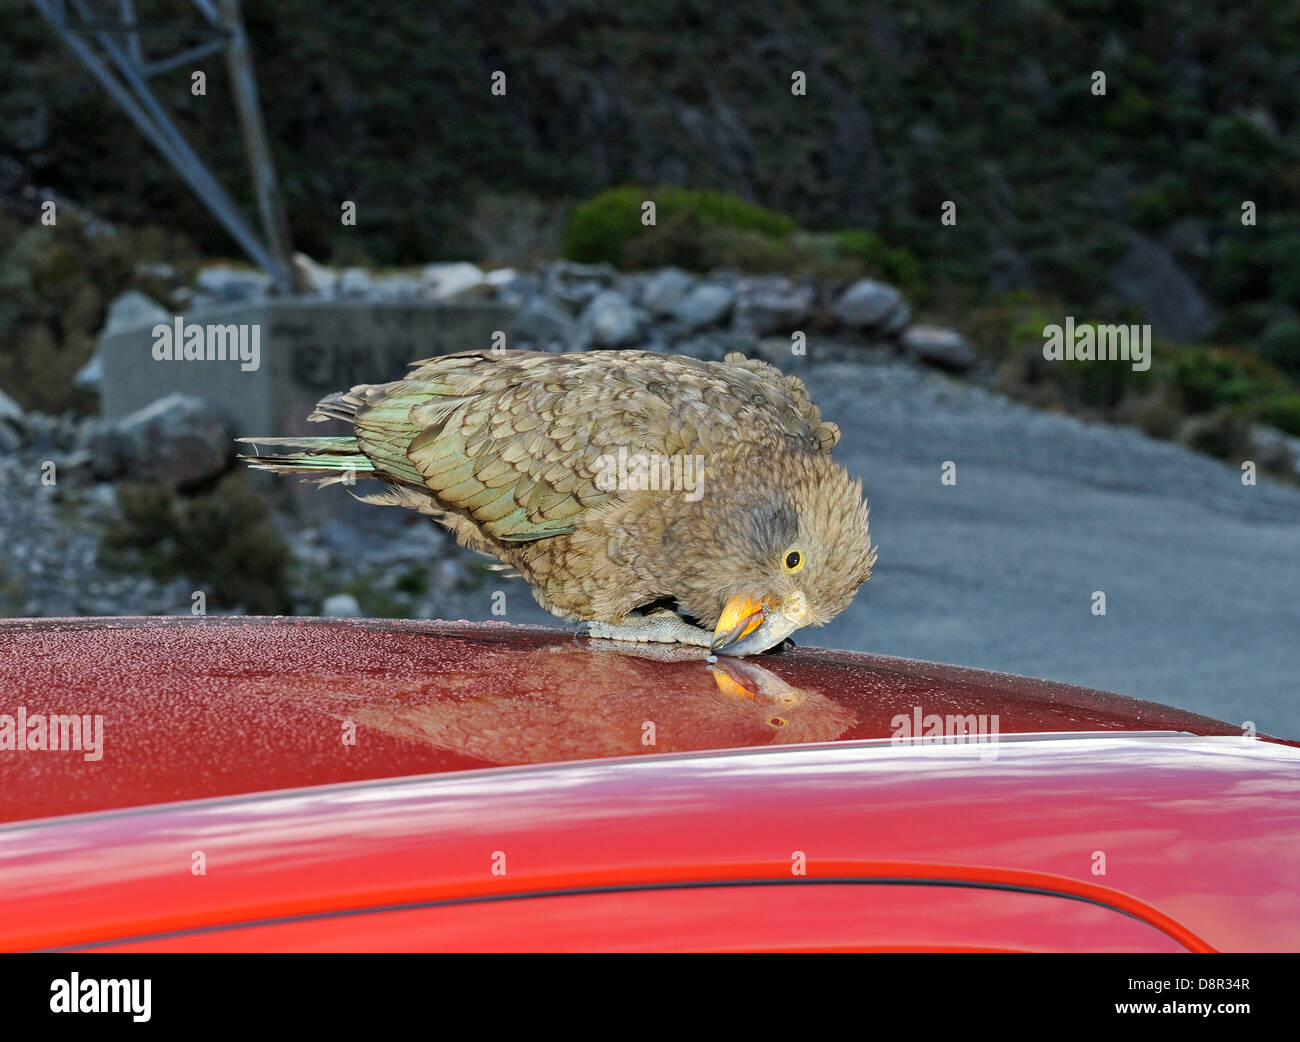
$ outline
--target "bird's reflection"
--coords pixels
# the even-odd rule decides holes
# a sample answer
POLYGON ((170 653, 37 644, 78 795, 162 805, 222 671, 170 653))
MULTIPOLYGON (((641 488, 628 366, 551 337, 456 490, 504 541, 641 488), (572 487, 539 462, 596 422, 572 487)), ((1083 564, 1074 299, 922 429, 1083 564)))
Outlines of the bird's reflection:
POLYGON ((387 735, 499 764, 536 763, 650 753, 827 741, 837 738, 857 721, 851 709, 818 692, 794 687, 752 660, 730 659, 707 665, 698 654, 684 656, 656 647, 611 651, 560 643, 525 652, 485 653, 473 669, 444 672, 421 682, 349 678, 349 696, 317 691, 331 713, 387 735))

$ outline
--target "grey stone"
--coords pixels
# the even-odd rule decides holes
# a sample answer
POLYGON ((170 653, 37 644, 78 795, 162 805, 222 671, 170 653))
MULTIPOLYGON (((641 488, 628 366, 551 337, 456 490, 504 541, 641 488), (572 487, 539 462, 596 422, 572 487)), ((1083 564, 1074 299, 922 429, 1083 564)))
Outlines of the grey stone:
POLYGON ((374 285, 370 275, 365 269, 358 267, 347 267, 342 270, 337 285, 337 291, 340 296, 367 296, 372 292, 374 285))
POLYGON ((487 285, 483 272, 477 265, 467 262, 450 262, 427 265, 423 270, 422 278, 433 298, 439 300, 449 300, 482 288, 487 285))
POLYGON ((23 440, 19 432, 7 424, 0 423, 0 456, 15 452, 22 446, 23 440))
POLYGON ((1207 336, 1218 322, 1218 312, 1164 246, 1147 236, 1121 228, 1119 233, 1129 245, 1129 250, 1112 269, 1111 287, 1121 299, 1139 306, 1156 333, 1184 343, 1195 341, 1207 336))
POLYGON ((678 300, 671 309, 671 316, 684 326, 689 333, 721 322, 731 310, 735 302, 736 296, 734 289, 714 283, 706 283, 697 286, 678 300))
POLYGON ((25 418, 24 412, 17 402, 0 390, 0 423, 6 423, 16 427, 24 426, 25 418))
POLYGON ((815 294, 810 286, 796 287, 781 280, 777 283, 755 286, 751 292, 741 292, 736 307, 734 321, 737 326, 747 328, 760 337, 778 333, 789 333, 803 326, 810 314, 815 294))
POLYGON ((908 312, 900 292, 892 286, 869 279, 861 279, 846 289, 834 306, 834 313, 838 320, 849 327, 860 330, 878 330, 897 324, 899 315, 908 312))
POLYGON ((520 309, 514 320, 514 333, 516 340, 539 346, 545 346, 550 344, 573 345, 578 337, 578 324, 567 311, 543 297, 535 297, 520 309))
POLYGON ((119 476, 132 481, 161 482, 177 488, 190 487, 221 474, 231 462, 233 447, 227 427, 203 400, 189 395, 170 394, 112 424, 100 426, 92 454, 97 477, 119 476))
POLYGON ((226 265, 215 265, 201 269, 195 281, 195 288, 200 294, 221 302, 240 302, 258 299, 266 294, 271 285, 270 277, 264 272, 251 269, 234 268, 226 265))
POLYGON ((580 342, 588 346, 603 348, 616 348, 625 347, 637 341, 643 326, 643 313, 633 306, 620 292, 605 289, 592 299, 583 312, 578 324, 580 342))
POLYGON ((110 303, 101 335, 109 335, 126 329, 172 322, 172 315, 153 299, 135 290, 131 290, 119 295, 110 303))
POLYGON ((406 274, 391 274, 373 278, 370 296, 377 300, 417 300, 425 295, 426 288, 421 279, 406 274))
POLYGON ((792 342, 789 337, 769 336, 759 340, 755 347, 755 353, 758 357, 784 371, 806 368, 807 364, 807 354, 795 355, 792 349, 792 342))
POLYGON ((363 616, 361 607, 356 597, 346 593, 337 593, 326 598, 322 606, 322 616, 338 618, 354 618, 363 616))
POLYGON ((328 294, 334 291, 339 276, 334 270, 320 264, 304 253, 298 252, 293 255, 293 265, 307 291, 316 294, 328 294))
POLYGON ((103 375, 103 369, 101 357, 96 352, 89 361, 78 370, 73 379, 74 386, 79 389, 97 393, 101 386, 103 375))
POLYGON ((644 286, 640 298, 641 303, 651 314, 662 317, 668 315, 674 306, 694 284, 695 278, 680 269, 671 267, 660 270, 648 278, 644 286))
POLYGON ((560 260, 546 269, 546 288, 549 295, 576 313, 581 311, 606 289, 614 286, 617 281, 617 271, 609 264, 578 264, 560 260))
POLYGON ((167 282, 173 282, 178 279, 179 275, 176 269, 173 265, 163 262, 148 262, 142 261, 136 264, 135 270, 137 274, 167 282))
POLYGON ((902 346, 909 355, 925 363, 953 372, 965 372, 977 363, 977 356, 960 333, 948 328, 925 325, 914 325, 907 328, 901 339, 902 346))

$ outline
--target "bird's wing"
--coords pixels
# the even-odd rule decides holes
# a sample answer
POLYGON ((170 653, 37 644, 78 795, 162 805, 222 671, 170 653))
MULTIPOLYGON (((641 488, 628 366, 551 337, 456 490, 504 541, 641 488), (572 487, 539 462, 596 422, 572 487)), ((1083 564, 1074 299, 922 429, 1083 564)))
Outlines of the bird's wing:
POLYGON ((361 448, 380 468, 400 480, 429 488, 440 503, 471 520, 488 535, 503 541, 526 541, 570 532, 586 512, 601 507, 621 494, 597 486, 598 458, 620 451, 702 455, 747 444, 757 450, 769 449, 775 440, 794 438, 806 449, 829 451, 839 430, 823 422, 800 382, 763 363, 713 363, 643 352, 602 352, 569 355, 539 352, 488 352, 443 356, 416 363, 404 381, 355 389, 340 397, 354 404, 356 433, 361 448))
POLYGON ((802 381, 796 375, 785 375, 769 363, 756 359, 746 359, 741 353, 729 353, 723 362, 732 372, 735 379, 752 379, 758 393, 768 399, 787 434, 805 442, 810 448, 829 454, 839 440, 841 432, 838 424, 822 420, 820 410, 812 401, 802 381))

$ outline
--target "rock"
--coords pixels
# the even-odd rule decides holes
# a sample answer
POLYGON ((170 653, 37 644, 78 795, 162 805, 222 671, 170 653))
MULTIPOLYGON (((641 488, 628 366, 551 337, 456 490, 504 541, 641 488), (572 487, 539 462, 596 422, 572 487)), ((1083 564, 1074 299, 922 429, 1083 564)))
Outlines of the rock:
POLYGON ((337 285, 337 293, 341 296, 367 296, 371 294, 374 284, 369 273, 365 269, 358 267, 346 267, 340 274, 337 285))
POLYGON ((153 299, 135 290, 130 290, 116 297, 109 305, 105 323, 100 335, 109 335, 125 329, 172 322, 172 315, 153 299))
POLYGON ((578 338, 578 324, 567 311, 543 297, 533 297, 517 312, 514 323, 514 336, 516 340, 540 347, 557 344, 567 347, 574 345, 578 338))
POLYGON ((90 359, 74 376, 73 381, 74 386, 81 390, 98 393, 102 384, 103 374, 103 365, 100 356, 96 353, 90 359))
POLYGON ((679 299, 671 309, 671 316, 691 332, 719 323, 731 310, 737 297, 733 289, 713 283, 706 283, 697 286, 679 299))
POLYGON ((1185 217, 1176 221, 1162 234, 1161 238, 1165 245, 1176 255, 1202 261, 1207 259, 1212 251, 1209 222, 1200 217, 1185 217))
POLYGON ((580 264, 564 261, 560 261, 548 266, 546 273, 546 290, 549 295, 576 313, 586 307, 603 291, 617 282, 617 271, 609 264, 580 264))
POLYGON ((785 372, 807 367, 807 354, 797 355, 793 353, 791 340, 787 337, 773 336, 760 339, 755 346, 755 355, 785 372))
POLYGON ((795 287, 786 280, 776 280, 754 286, 751 291, 740 293, 736 306, 734 321, 737 326, 745 328, 762 337, 779 333, 790 333, 803 327, 811 312, 815 294, 810 286, 795 287))
POLYGON ((661 317, 668 315, 674 306, 694 284, 695 280, 692 276, 678 268, 665 268, 652 275, 644 285, 640 298, 641 304, 653 315, 661 317))
POLYGON ((361 607, 356 597, 346 593, 337 593, 326 598, 322 606, 322 616, 336 618, 354 618, 363 616, 361 607))
POLYGON ((220 475, 229 465, 234 447, 225 423, 198 397, 173 393, 156 401, 114 423, 99 426, 91 441, 95 475, 102 479, 118 477, 133 481, 164 483, 176 488, 187 488, 220 475))
POLYGON ((425 296, 425 286, 422 280, 413 276, 399 273, 373 278, 371 295, 376 299, 391 301, 412 300, 419 299, 425 296))
POLYGON ((583 312, 578 324, 578 341, 586 346, 601 348, 615 348, 624 347, 637 341, 640 336, 643 324, 643 313, 633 306, 620 292, 605 289, 592 299, 583 312))
POLYGON ((16 401, 0 390, 0 424, 6 424, 18 428, 25 426, 25 413, 16 401))
POLYGON ((834 305, 834 313, 838 320, 846 326, 863 331, 877 331, 899 328, 900 316, 904 325, 909 312, 899 291, 892 286, 869 279, 861 279, 848 288, 834 305))
POLYGON ((1290 473, 1300 478, 1300 439, 1274 427, 1261 424, 1251 424, 1248 433, 1248 443, 1249 449, 1260 468, 1278 473, 1290 473))
POLYGON ((912 357, 927 364, 952 372, 964 372, 976 365, 977 357, 962 335, 954 330, 942 327, 923 325, 914 325, 907 328, 901 339, 902 348, 912 357))
POLYGON ((175 282, 179 277, 177 270, 173 265, 163 262, 151 262, 141 261, 135 265, 135 274, 165 282, 175 282))
POLYGON ((23 445, 23 439, 17 430, 7 424, 0 423, 0 457, 15 452, 23 445))
POLYGON ((451 299, 484 287, 486 282, 483 272, 477 265, 467 262, 451 262, 427 265, 423 270, 422 277, 432 297, 439 300, 451 299))
POLYGON ((1165 247, 1153 239, 1127 229, 1119 229, 1118 233, 1129 244, 1129 250, 1111 270, 1111 289, 1124 301, 1138 305, 1156 333, 1184 343, 1195 341, 1207 336, 1218 322, 1217 311, 1165 247))
POLYGON ((222 302, 239 302, 257 299, 265 295, 271 286, 270 276, 259 270, 236 268, 225 265, 215 265, 201 269, 195 281, 195 287, 200 294, 222 302))
POLYGON ((296 252, 293 256, 293 266, 306 291, 317 294, 328 294, 334 291, 339 276, 335 271, 318 263, 302 252, 296 252))
POLYGON ((593 280, 605 285, 611 285, 616 281, 618 273, 612 265, 604 262, 587 264, 561 260, 549 265, 548 276, 560 281, 580 281, 593 280))

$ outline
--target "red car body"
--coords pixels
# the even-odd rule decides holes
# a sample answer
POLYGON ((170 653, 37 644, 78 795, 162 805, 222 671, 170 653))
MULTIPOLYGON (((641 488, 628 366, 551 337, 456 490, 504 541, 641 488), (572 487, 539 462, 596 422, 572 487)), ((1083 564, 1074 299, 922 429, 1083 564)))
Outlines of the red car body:
POLYGON ((906 660, 809 649, 708 666, 696 652, 650 648, 629 651, 555 630, 481 624, 278 619, 19 620, 0 624, 0 746, 7 714, 21 746, 0 751, 0 948, 138 951, 601 950, 813 950, 1176 951, 1300 950, 1300 747, 1181 710, 1065 685, 906 660), (32 748, 35 718, 57 716, 89 718, 82 749, 32 748), (95 716, 103 722, 98 759, 90 747, 95 716))

